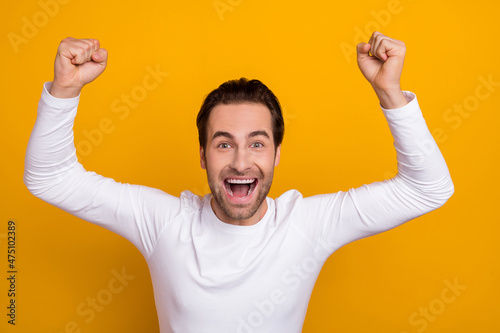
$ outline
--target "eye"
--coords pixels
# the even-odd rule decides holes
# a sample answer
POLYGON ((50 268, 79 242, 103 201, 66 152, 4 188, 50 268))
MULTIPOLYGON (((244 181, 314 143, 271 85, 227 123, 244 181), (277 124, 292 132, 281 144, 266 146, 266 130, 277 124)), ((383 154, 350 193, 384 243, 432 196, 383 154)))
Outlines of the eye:
POLYGON ((261 148, 265 146, 260 142, 255 142, 257 143, 253 143, 251 146, 251 147, 256 148, 261 148))
POLYGON ((218 148, 221 148, 226 149, 232 147, 227 143, 222 143, 218 145, 218 148))

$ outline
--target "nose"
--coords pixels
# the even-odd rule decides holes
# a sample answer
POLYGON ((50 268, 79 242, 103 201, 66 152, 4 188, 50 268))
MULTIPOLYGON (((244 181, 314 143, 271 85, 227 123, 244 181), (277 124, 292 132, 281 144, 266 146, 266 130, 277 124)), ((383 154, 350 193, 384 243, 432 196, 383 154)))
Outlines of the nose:
POLYGON ((237 148, 234 153, 232 161, 230 166, 239 173, 243 174, 246 171, 250 168, 252 163, 250 154, 246 150, 237 148))

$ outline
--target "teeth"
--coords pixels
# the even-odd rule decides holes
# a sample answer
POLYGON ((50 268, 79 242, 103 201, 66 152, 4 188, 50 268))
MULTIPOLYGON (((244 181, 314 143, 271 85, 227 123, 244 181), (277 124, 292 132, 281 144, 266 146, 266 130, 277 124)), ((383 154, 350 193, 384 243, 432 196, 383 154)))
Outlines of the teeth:
POLYGON ((256 180, 254 179, 227 179, 227 182, 233 184, 250 184, 254 182, 256 180))
POLYGON ((251 194, 253 191, 255 187, 254 185, 251 185, 247 194, 247 196, 251 194))
POLYGON ((250 184, 249 189, 247 194, 244 198, 245 198, 250 195, 253 191, 256 185, 255 182, 256 179, 227 179, 225 183, 225 186, 227 191, 230 196, 234 196, 234 195, 231 189, 230 184, 250 184))

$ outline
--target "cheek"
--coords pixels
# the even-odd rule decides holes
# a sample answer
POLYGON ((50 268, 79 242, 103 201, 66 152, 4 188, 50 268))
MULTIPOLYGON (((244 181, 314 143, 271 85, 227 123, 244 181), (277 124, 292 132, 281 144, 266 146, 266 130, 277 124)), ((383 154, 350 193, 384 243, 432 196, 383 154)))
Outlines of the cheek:
POLYGON ((207 154, 205 160, 205 162, 207 170, 209 170, 211 174, 217 174, 223 169, 226 164, 224 157, 216 154, 207 154))
POLYGON ((267 174, 271 173, 274 171, 275 163, 275 158, 274 154, 270 155, 266 155, 265 157, 260 158, 258 163, 256 163, 263 172, 267 174))

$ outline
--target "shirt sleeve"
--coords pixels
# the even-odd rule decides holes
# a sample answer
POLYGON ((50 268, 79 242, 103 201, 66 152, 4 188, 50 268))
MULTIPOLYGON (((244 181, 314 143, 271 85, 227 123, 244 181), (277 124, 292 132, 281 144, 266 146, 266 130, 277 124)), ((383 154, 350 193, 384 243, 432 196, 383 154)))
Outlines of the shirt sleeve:
POLYGON ((454 187, 447 165, 425 122, 415 94, 408 91, 403 91, 408 102, 405 106, 395 109, 385 109, 380 105, 394 139, 393 143, 396 150, 398 173, 394 178, 350 189, 346 192, 318 195, 302 199, 300 205, 303 216, 303 231, 316 245, 330 254, 342 246, 356 240, 388 230, 440 207, 453 195, 454 187))
POLYGON ((32 194, 61 209, 80 218, 105 228, 122 236, 134 244, 146 258, 152 253, 158 237, 171 219, 180 212, 180 199, 157 189, 144 186, 122 183, 86 170, 77 160, 73 131, 73 125, 76 114, 80 96, 67 99, 60 99, 48 94, 52 82, 46 82, 38 105, 37 118, 28 143, 25 159, 24 183, 32 194))

